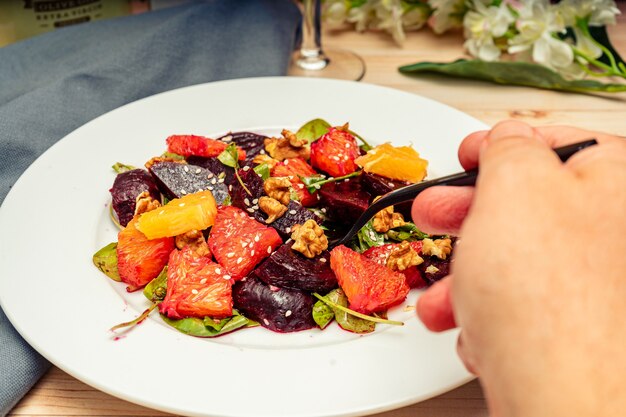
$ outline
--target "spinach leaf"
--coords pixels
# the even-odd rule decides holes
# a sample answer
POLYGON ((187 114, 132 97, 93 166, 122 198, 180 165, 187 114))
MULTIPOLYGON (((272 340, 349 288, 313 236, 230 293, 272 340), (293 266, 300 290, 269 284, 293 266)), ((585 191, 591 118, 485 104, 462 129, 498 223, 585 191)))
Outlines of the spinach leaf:
POLYGON ((399 241, 410 240, 408 241, 421 240, 430 236, 429 235, 419 230, 416 225, 408 221, 405 225, 389 230, 386 234, 388 238, 392 240, 399 241))
POLYGON ((525 62, 489 62, 478 60, 469 60, 461 59, 450 63, 442 63, 422 62, 398 68, 400 72, 410 74, 435 73, 455 77, 474 79, 489 81, 494 83, 527 86, 545 89, 580 93, 601 92, 626 92, 626 84, 610 83, 604 83, 594 80, 566 80, 556 72, 541 65, 525 62))
POLYGON ((326 178, 321 175, 315 175, 307 177, 298 176, 305 185, 307 189, 310 193, 314 193, 320 189, 322 185, 333 182, 335 182, 353 177, 360 175, 361 171, 355 171, 355 172, 342 176, 338 177, 334 177, 326 178))
POLYGON ((237 147, 233 142, 227 146, 225 150, 220 153, 217 158, 224 165, 236 169, 238 168, 238 152, 237 147))
POLYGON ((198 337, 214 337, 228 333, 240 328, 246 327, 249 321, 248 319, 235 310, 233 310, 233 316, 219 320, 215 320, 209 317, 201 318, 186 318, 177 320, 161 315, 164 322, 181 332, 190 335, 198 337))
POLYGON ((338 308, 336 306, 348 307, 348 299, 344 292, 340 289, 335 289, 328 294, 323 298, 320 299, 320 301, 330 305, 328 306, 333 310, 335 318, 340 327, 341 327, 345 330, 360 334, 373 332, 375 329, 375 322, 366 320, 352 315, 345 311, 338 308), (333 305, 327 302, 329 301, 335 305, 333 305))
POLYGON ((99 250, 94 254, 92 259, 95 266, 106 275, 114 281, 121 282, 121 279, 118 272, 117 263, 118 262, 116 249, 117 247, 117 242, 114 242, 107 245, 99 250))
POLYGON ((324 302, 320 300, 314 304, 312 312, 313 318, 316 324, 322 329, 323 329, 334 319, 335 315, 334 310, 324 302))
POLYGON ((370 220, 362 229, 358 231, 355 240, 355 245, 359 254, 367 250, 372 247, 380 246, 385 244, 385 235, 375 231, 373 227, 373 220, 370 220))
POLYGON ((167 292, 167 271, 169 267, 165 266, 159 275, 147 284, 143 291, 145 297, 152 302, 158 302, 162 301, 165 297, 167 292))
POLYGON ((329 123, 322 119, 318 118, 310 121, 301 126, 296 133, 296 137, 299 139, 306 140, 310 143, 314 142, 326 133, 327 133, 331 126, 329 123))

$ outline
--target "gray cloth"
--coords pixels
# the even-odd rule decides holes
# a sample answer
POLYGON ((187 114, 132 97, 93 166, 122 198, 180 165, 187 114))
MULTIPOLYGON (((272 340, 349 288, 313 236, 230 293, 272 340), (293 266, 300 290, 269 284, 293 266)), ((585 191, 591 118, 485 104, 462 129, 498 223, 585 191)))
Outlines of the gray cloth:
MULTIPOLYGON (((301 15, 291 0, 215 0, 195 2, 191 4, 135 16, 106 20, 66 28, 0 48, 0 204, 17 179, 34 160, 55 142, 93 118, 122 105, 153 94, 179 87, 218 80, 257 76, 285 75, 301 15)), ((49 364, 26 344, 12 327, 0 310, 0 416, 4 416, 48 368, 49 364)))

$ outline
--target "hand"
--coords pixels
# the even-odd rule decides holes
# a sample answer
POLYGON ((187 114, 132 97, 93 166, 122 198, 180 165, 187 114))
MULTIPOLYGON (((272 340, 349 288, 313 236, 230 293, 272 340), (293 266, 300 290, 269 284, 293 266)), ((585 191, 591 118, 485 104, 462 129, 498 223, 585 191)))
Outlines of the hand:
POLYGON ((452 276, 436 284, 423 294, 418 304, 418 314, 428 328, 439 331, 460 325, 459 354, 469 369, 480 377, 493 416, 605 416, 620 415, 626 407, 626 235, 626 140, 613 136, 570 128, 556 127, 534 128, 519 122, 503 122, 488 132, 478 132, 466 138, 459 151, 459 159, 466 170, 481 165, 476 187, 441 187, 427 190, 416 199, 412 210, 415 223, 425 232, 457 234, 461 236, 452 267, 452 276), (563 165, 549 148, 596 137, 600 144, 579 152, 563 165))

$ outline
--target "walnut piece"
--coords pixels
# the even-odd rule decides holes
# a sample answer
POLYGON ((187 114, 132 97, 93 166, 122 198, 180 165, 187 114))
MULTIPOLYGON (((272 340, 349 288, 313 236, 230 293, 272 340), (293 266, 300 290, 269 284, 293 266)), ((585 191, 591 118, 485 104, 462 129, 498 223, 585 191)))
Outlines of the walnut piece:
POLYGON ((178 249, 182 249, 186 246, 189 246, 197 256, 205 256, 210 255, 210 250, 206 241, 201 231, 197 230, 192 230, 183 234, 176 236, 175 241, 176 246, 178 249))
POLYGON ((428 256, 435 256, 440 259, 445 260, 452 250, 452 244, 450 238, 440 239, 433 240, 428 238, 423 239, 422 254, 428 256))
POLYGON ((392 270, 403 271, 410 267, 419 265, 425 261, 420 256, 411 246, 409 242, 403 241, 397 247, 392 250, 387 260, 386 266, 392 270))
POLYGON ((282 177, 270 177, 265 181, 264 186, 265 193, 270 197, 276 200, 278 200, 281 204, 285 205, 289 204, 290 198, 290 191, 291 183, 288 178, 282 177))
POLYGON ((148 191, 144 191, 138 195, 136 199, 136 203, 134 215, 136 216, 143 213, 153 210, 161 206, 161 202, 153 198, 148 191))
POLYGON ((438 272, 439 272, 439 268, 433 265, 429 265, 425 270, 426 273, 429 274, 434 274, 438 272))
POLYGON ((405 224, 402 214, 394 212, 393 205, 380 211, 373 217, 372 224, 374 230, 380 233, 384 233, 394 228, 399 227, 405 224))
POLYGON ((257 165, 264 164, 268 165, 270 169, 274 168, 275 165, 279 163, 279 161, 271 157, 266 154, 258 154, 253 158, 252 162, 257 165))
POLYGON ((265 221, 265 223, 270 224, 283 215, 287 211, 287 207, 279 201, 275 199, 270 197, 263 196, 259 198, 258 204, 260 209, 269 216, 265 221))
POLYGON ((184 164, 188 163, 187 162, 183 160, 169 157, 153 157, 144 164, 145 168, 149 170, 155 163, 162 162, 174 162, 184 164))
POLYGON ((284 129, 281 133, 283 137, 281 138, 276 137, 268 138, 264 140, 265 149, 270 156, 278 161, 282 161, 286 159, 300 157, 306 160, 308 160, 310 156, 310 147, 306 146, 308 142, 306 140, 298 139, 294 133, 284 129))
POLYGON ((290 238, 294 240, 292 247, 292 250, 300 252, 307 258, 313 258, 321 253, 328 248, 328 240, 320 226, 313 219, 309 219, 304 224, 293 226, 293 231, 290 238))

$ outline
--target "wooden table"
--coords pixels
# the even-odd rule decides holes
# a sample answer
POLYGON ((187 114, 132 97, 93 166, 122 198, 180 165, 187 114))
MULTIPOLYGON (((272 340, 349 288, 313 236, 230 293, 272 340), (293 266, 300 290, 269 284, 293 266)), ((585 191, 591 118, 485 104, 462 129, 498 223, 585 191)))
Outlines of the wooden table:
MULTIPOLYGON (((537 125, 569 124, 589 129, 598 130, 624 135, 626 131, 626 93, 607 97, 568 94, 521 87, 496 86, 482 82, 432 77, 424 78, 407 77, 397 71, 398 66, 424 60, 433 61, 450 61, 462 55, 462 39, 458 33, 438 37, 426 30, 416 33, 409 34, 403 47, 396 46, 388 35, 374 33, 358 34, 351 31, 336 31, 325 35, 324 41, 327 46, 336 46, 352 50, 364 58, 367 68, 364 82, 388 86, 431 98, 461 110, 489 124, 505 119, 518 119, 537 125)), ((8 416, 165 416, 170 415, 132 404, 103 393, 71 377, 54 366, 8 416)), ((476 380, 452 391, 427 401, 397 410, 377 415, 379 417, 483 417, 488 415, 482 390, 476 380)), ((622 55, 626 57, 626 18, 623 14, 618 25, 610 28, 610 36, 615 47, 622 55)), ((621 3, 622 12, 626 12, 626 5, 621 3)))

